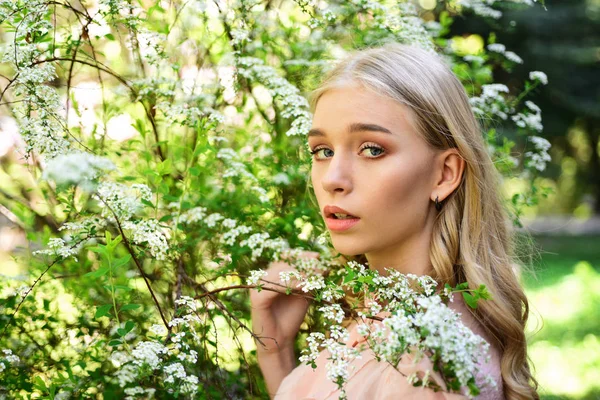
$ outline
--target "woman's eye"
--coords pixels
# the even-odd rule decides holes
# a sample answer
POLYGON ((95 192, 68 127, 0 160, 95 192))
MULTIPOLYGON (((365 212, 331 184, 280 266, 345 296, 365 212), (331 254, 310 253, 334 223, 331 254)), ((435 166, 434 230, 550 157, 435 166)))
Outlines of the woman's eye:
MULTIPOLYGON (((360 153, 367 151, 367 158, 377 158, 381 156, 385 151, 384 149, 378 146, 372 145, 367 145, 360 148, 359 154, 360 153)), ((321 147, 322 148, 317 148, 309 152, 313 155, 313 157, 318 160, 325 158, 329 158, 333 156, 334 152, 329 148, 321 147), (315 156, 323 150, 322 157, 315 156)))
MULTIPOLYGON (((323 150, 324 154, 333 155, 333 151, 331 149, 325 148, 317 148, 313 150, 310 153, 314 156, 323 150), (328 152, 330 153, 325 153, 328 152)), ((315 157, 315 158, 320 159, 319 157, 315 157)))
POLYGON ((365 151, 366 150, 370 152, 371 154, 370 158, 376 158, 380 156, 384 153, 384 149, 378 146, 370 145, 368 145, 361 148, 361 151, 365 151))

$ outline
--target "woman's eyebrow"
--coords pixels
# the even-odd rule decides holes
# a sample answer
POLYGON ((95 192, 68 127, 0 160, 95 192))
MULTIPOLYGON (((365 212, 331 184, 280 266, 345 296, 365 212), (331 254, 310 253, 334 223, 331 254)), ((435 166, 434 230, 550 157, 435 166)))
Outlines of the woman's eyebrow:
MULTIPOLYGON (((376 124, 366 123, 353 123, 348 125, 347 132, 350 133, 362 131, 372 131, 385 133, 392 134, 392 132, 386 128, 376 124)), ((317 128, 313 128, 308 132, 307 137, 320 136, 326 136, 323 130, 317 128)))

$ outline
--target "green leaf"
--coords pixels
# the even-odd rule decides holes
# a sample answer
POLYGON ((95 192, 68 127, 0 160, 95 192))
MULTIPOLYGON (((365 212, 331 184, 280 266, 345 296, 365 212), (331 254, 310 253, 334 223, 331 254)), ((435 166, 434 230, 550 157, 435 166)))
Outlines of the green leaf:
POLYGON ((347 283, 352 281, 356 275, 354 271, 350 270, 348 274, 346 276, 343 281, 343 283, 347 283))
POLYGON ((466 292, 463 292, 463 297, 468 306, 474 309, 478 308, 477 307, 477 299, 472 295, 466 292))
POLYGON ((98 245, 98 246, 88 248, 93 252, 104 255, 108 257, 109 255, 108 250, 107 252, 106 246, 102 245, 98 245))
POLYGON ((106 305, 98 306, 96 309, 95 317, 96 319, 108 315, 110 310, 113 306, 109 304, 106 305))
POLYGON ((128 254, 123 257, 116 259, 113 264, 114 268, 118 268, 122 266, 128 264, 131 259, 132 258, 130 254, 128 254))
POLYGON ((103 36, 105 37, 105 38, 111 41, 114 41, 115 39, 114 35, 110 33, 107 34, 103 36))
POLYGON ((174 217, 172 214, 167 214, 165 215, 159 219, 159 222, 165 222, 170 221, 175 218, 174 217))
POLYGON ((121 307, 119 311, 124 311, 133 310, 141 307, 141 305, 139 304, 126 304, 121 307))
POLYGON ((117 346, 121 344, 122 344, 122 340, 120 339, 113 339, 115 340, 111 340, 108 344, 110 346, 117 346))
POLYGON ((149 207, 154 208, 154 204, 151 202, 145 199, 141 199, 141 203, 149 207))
POLYGON ((44 380, 39 376, 35 376, 34 381, 34 386, 39 390, 44 392, 48 390, 48 389, 44 380))
POLYGON ((128 333, 129 332, 135 327, 135 323, 132 321, 127 321, 125 324, 125 329, 128 333))
POLYGON ((97 270, 89 272, 83 275, 83 277, 85 277, 98 278, 104 276, 110 269, 107 267, 103 267, 105 268, 100 268, 97 270))
POLYGON ((482 285, 478 286, 480 287, 476 290, 476 294, 479 298, 487 300, 490 300, 492 297, 488 290, 486 286, 482 284, 482 285))
POLYGON ((134 290, 128 286, 120 285, 113 285, 116 291, 117 290, 121 289, 119 290, 129 291, 134 290))
POLYGON ((198 176, 200 175, 202 171, 200 167, 196 166, 194 166, 188 169, 188 170, 190 174, 194 176, 198 176))
POLYGON ((145 137, 147 132, 146 130, 144 121, 141 119, 137 118, 135 124, 133 124, 133 126, 140 134, 144 139, 145 137))

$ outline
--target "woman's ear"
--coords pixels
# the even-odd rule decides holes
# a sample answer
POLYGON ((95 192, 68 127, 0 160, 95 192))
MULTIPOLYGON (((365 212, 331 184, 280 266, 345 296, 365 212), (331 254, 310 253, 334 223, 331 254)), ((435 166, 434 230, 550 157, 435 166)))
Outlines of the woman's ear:
POLYGON ((440 153, 436 156, 434 176, 434 186, 431 195, 431 200, 435 202, 436 196, 440 202, 447 198, 461 183, 465 167, 465 161, 460 155, 456 148, 450 148, 440 153))

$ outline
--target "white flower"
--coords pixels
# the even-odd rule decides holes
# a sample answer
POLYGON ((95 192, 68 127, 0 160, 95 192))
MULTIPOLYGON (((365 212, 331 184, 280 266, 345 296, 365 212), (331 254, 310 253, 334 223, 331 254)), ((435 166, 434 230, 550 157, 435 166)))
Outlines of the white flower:
POLYGON ((168 331, 166 327, 163 325, 159 324, 155 324, 151 326, 149 330, 153 333, 157 335, 162 336, 166 335, 168 331))
POLYGON ((152 201, 152 193, 149 187, 143 184, 134 184, 130 187, 123 184, 112 182, 101 182, 98 186, 96 195, 101 201, 100 206, 104 208, 102 215, 107 217, 111 215, 111 210, 122 220, 128 220, 143 207, 141 200, 152 201))
POLYGON ((326 306, 321 307, 317 309, 323 313, 324 318, 337 322, 338 324, 342 322, 345 314, 340 304, 334 304, 326 306))
MULTIPOLYGON (((236 239, 241 235, 249 233, 253 230, 249 227, 244 225, 239 225, 234 227, 233 227, 222 235, 220 241, 225 244, 230 246, 234 246, 236 239)), ((228 227, 228 224, 225 223, 229 221, 234 221, 235 224, 238 221, 228 219, 223 222, 223 227, 228 227)))
POLYGON ((187 376, 185 369, 182 364, 178 363, 174 363, 168 365, 164 367, 164 372, 166 376, 163 382, 170 383, 174 383, 175 378, 181 379, 185 379, 187 376))
POLYGON ((250 271, 250 276, 247 280, 247 284, 250 285, 257 285, 259 280, 262 279, 268 275, 267 271, 261 270, 252 270, 254 271, 250 271))
POLYGON ((58 256, 65 259, 72 256, 77 262, 76 253, 77 255, 82 247, 83 242, 77 243, 67 243, 64 239, 60 238, 50 238, 48 244, 48 248, 43 250, 34 251, 33 254, 44 254, 54 256, 58 256))
POLYGON ((504 54, 507 59, 516 63, 521 64, 523 63, 523 60, 515 53, 511 51, 506 51, 504 54))
POLYGON ((321 343, 325 338, 325 334, 318 332, 313 332, 309 334, 307 340, 308 348, 302 348, 302 355, 300 358, 300 362, 308 364, 312 364, 317 358, 320 352, 319 349, 321 347, 321 343))
POLYGON ((187 211, 179 216, 179 222, 187 224, 193 224, 203 220, 205 218, 207 209, 204 207, 196 207, 187 211))
POLYGON ((496 115, 503 119, 508 119, 507 111, 508 111, 505 99, 500 93, 509 93, 508 87, 502 84, 489 84, 487 85, 482 85, 482 94, 479 96, 473 97, 469 99, 472 109, 475 114, 484 114, 496 115))
POLYGON ((505 53, 506 49, 505 45, 498 43, 492 43, 487 46, 487 49, 490 51, 503 54, 505 53))
POLYGON ((221 214, 217 213, 213 213, 209 215, 208 215, 204 221, 205 224, 210 228, 214 228, 216 225, 216 223, 224 219, 224 218, 221 214))
POLYGON ((16 355, 13 354, 12 350, 8 349, 3 349, 2 352, 4 354, 3 358, 10 364, 14 364, 20 362, 20 358, 16 355))
POLYGON ((489 7, 494 4, 494 1, 470 0, 459 0, 458 4, 464 7, 469 8, 476 14, 481 16, 490 18, 497 19, 501 18, 502 12, 489 7))
POLYGON ((544 129, 543 128, 541 114, 541 109, 531 101, 526 101, 525 104, 529 110, 534 112, 520 113, 511 117, 516 125, 522 128, 527 129, 531 129, 540 132, 544 129))
POLYGON ((314 290, 325 288, 325 281, 323 277, 319 275, 311 275, 305 280, 301 281, 297 286, 302 288, 303 292, 308 292, 314 290))
POLYGON ((545 85, 549 82, 548 81, 547 75, 543 72, 539 71, 531 71, 529 74, 529 79, 534 81, 538 81, 542 84, 545 85))
POLYGON ((170 236, 166 230, 160 226, 158 221, 154 219, 148 219, 135 222, 129 221, 122 222, 123 229, 131 231, 133 236, 132 241, 137 245, 147 244, 151 254, 157 260, 165 260, 169 249, 168 240, 169 236, 170 236))
POLYGON ((114 170, 116 166, 108 159, 84 152, 77 151, 59 155, 48 162, 42 176, 43 179, 53 180, 58 185, 77 185, 86 191, 91 192, 95 190, 96 186, 95 180, 105 171, 114 170))
POLYGON ((181 297, 176 300, 175 299, 175 304, 186 307, 188 310, 195 311, 197 310, 197 304, 195 299, 189 296, 181 296, 181 297))
POLYGON ((238 60, 237 71, 239 75, 262 84, 269 90, 270 95, 280 101, 282 111, 281 116, 284 118, 292 118, 291 127, 286 133, 287 136, 306 135, 312 124, 308 101, 301 95, 299 89, 284 78, 279 75, 273 67, 265 65, 261 59, 250 57, 240 57, 238 60))
POLYGON ((157 342, 149 341, 143 341, 138 343, 134 349, 133 349, 131 354, 133 358, 132 361, 135 365, 141 366, 144 365, 148 365, 152 369, 157 369, 161 363, 161 359, 162 355, 167 354, 168 350, 165 346, 157 342))
POLYGON ((269 234, 266 232, 261 233, 256 233, 252 235, 248 239, 240 241, 240 246, 246 246, 252 249, 252 261, 256 260, 262 253, 267 243, 267 239, 269 238, 269 234))
POLYGON ((525 157, 527 158, 526 165, 541 171, 545 170, 546 164, 551 161, 551 156, 547 153, 551 146, 550 142, 544 138, 536 136, 530 136, 529 139, 534 145, 536 151, 529 151, 525 153, 525 157))

